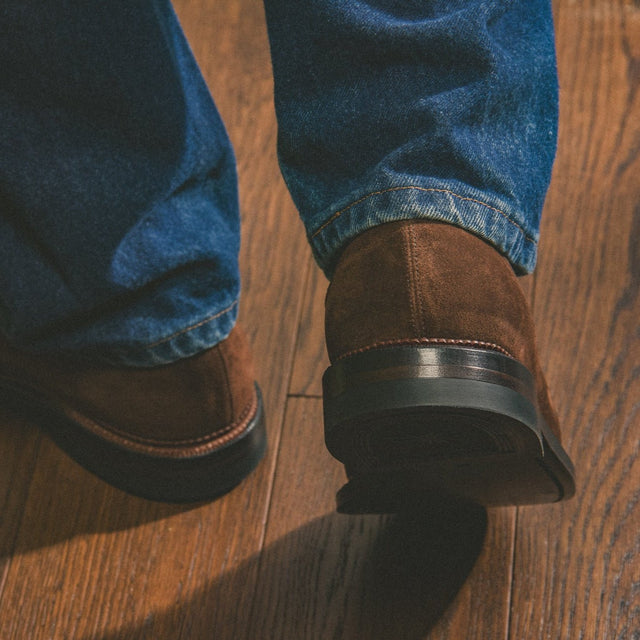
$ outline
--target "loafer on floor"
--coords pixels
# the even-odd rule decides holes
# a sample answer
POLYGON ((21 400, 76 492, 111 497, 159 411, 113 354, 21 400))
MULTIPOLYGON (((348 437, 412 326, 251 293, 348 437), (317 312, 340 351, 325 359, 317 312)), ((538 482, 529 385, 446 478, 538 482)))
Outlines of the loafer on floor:
POLYGON ((326 298, 326 339, 331 364, 323 379, 325 438, 329 451, 344 464, 349 482, 338 492, 338 510, 347 513, 394 512, 415 509, 422 503, 449 498, 491 506, 553 502, 571 497, 575 491, 573 466, 560 441, 560 429, 536 353, 531 313, 509 262, 482 239, 451 225, 426 221, 402 221, 376 227, 356 237, 339 258, 326 298))
POLYGON ((231 490, 257 466, 265 451, 266 439, 261 395, 254 379, 250 353, 241 329, 235 328, 226 340, 205 352, 169 365, 145 369, 119 368, 90 364, 70 359, 29 354, 14 348, 4 341, 0 342, 0 402, 27 413, 39 423, 62 449, 85 468, 112 485, 137 496, 164 502, 191 502, 214 499, 231 490))

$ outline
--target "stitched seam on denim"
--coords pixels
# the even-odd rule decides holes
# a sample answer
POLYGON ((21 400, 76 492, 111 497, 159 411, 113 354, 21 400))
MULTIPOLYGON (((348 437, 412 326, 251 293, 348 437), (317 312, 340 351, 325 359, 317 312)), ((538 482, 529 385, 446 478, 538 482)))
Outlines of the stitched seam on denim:
POLYGON ((238 304, 238 300, 235 300, 231 305, 219 312, 193 325, 191 325, 174 333, 167 337, 150 344, 145 347, 149 349, 162 345, 181 335, 198 328, 224 315, 232 310, 238 304))
POLYGON ((487 349, 499 352, 513 359, 513 355, 505 349, 497 344, 482 341, 461 339, 433 338, 406 338, 402 339, 388 340, 378 342, 368 346, 355 349, 343 354, 336 358, 336 362, 351 356, 379 348, 391 346, 415 345, 424 346, 434 345, 459 346, 487 349))
POLYGON ((344 208, 336 212, 319 227, 309 238, 313 239, 344 213, 371 197, 397 191, 410 190, 415 190, 425 192, 444 193, 464 201, 471 202, 485 207, 503 216, 505 220, 519 229, 528 241, 533 242, 533 239, 520 224, 511 220, 509 216, 503 211, 484 202, 473 198, 462 196, 450 190, 438 188, 430 188, 415 186, 398 186, 370 193, 363 197, 353 202, 344 208))

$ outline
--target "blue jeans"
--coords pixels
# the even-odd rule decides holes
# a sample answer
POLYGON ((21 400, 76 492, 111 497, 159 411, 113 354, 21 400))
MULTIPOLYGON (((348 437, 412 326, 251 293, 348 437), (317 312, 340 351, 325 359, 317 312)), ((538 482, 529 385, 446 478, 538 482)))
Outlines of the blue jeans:
MULTIPOLYGON (((240 286, 238 269, 239 219, 235 162, 229 139, 168 0, 95 2, 7 0, 0 9, 0 319, 3 332, 16 345, 39 351, 73 352, 125 366, 152 366, 190 356, 223 340, 235 324, 240 286)), ((338 254, 350 240, 370 227, 394 220, 416 218, 450 221, 491 241, 521 273, 534 268, 540 216, 555 152, 557 121, 557 84, 550 0, 306 0, 302 2, 265 0, 274 71, 281 167, 319 264, 330 277, 338 254)))

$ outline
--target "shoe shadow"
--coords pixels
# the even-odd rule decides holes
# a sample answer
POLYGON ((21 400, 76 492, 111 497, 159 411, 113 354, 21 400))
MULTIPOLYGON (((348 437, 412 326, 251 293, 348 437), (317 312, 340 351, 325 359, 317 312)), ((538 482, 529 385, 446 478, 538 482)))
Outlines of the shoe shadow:
POLYGON ((442 505, 428 510, 419 518, 408 516, 387 517, 327 515, 314 520, 280 538, 255 556, 200 590, 177 608, 148 615, 139 625, 121 629, 104 636, 104 640, 169 637, 194 640, 313 639, 339 638, 345 640, 422 639, 443 615, 467 578, 481 550, 487 526, 487 512, 481 507, 465 505, 442 505))
POLYGON ((200 507, 205 503, 167 504, 140 499, 113 488, 85 470, 58 448, 44 431, 15 411, 0 407, 0 457, 3 463, 0 473, 0 560, 5 557, 51 546, 80 535, 95 533, 107 533, 128 530, 150 522, 159 521, 200 507))
MULTIPOLYGON (((424 505, 416 510, 421 516, 348 516, 332 513, 317 518, 274 540, 258 553, 186 596, 170 608, 146 612, 145 617, 99 636, 105 640, 149 638, 187 638, 191 640, 317 639, 338 638, 345 640, 423 639, 452 603, 479 556, 487 529, 487 511, 475 505, 449 503, 424 505)), ((8 501, 5 544, 0 544, 0 561, 5 554, 17 554, 49 546, 85 533, 122 531, 198 508, 202 505, 169 505, 133 498, 104 484, 67 458, 51 441, 27 427, 10 444, 17 453, 22 445, 33 466, 43 461, 27 486, 18 477, 16 482, 28 492, 27 511, 19 514, 24 526, 8 526, 13 511, 17 519, 24 500, 8 501)))

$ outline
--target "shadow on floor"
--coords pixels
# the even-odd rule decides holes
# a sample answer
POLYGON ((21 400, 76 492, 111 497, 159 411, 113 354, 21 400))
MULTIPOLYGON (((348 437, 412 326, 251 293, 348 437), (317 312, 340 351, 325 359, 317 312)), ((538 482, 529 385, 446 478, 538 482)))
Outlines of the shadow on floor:
POLYGON ((113 488, 85 470, 60 450, 43 431, 7 407, 0 407, 0 447, 4 468, 0 470, 0 505, 3 511, 0 521, 0 560, 9 556, 55 545, 63 541, 85 534, 114 532, 128 530, 147 523, 162 520, 200 507, 206 503, 166 504, 140 499, 113 488))
MULTIPOLYGON (((267 544, 263 551, 236 565, 230 557, 233 568, 193 593, 187 594, 171 609, 147 612, 145 618, 118 629, 88 636, 84 640, 158 639, 187 640, 325 640, 333 638, 344 640, 423 639, 453 601, 480 554, 487 528, 487 512, 479 506, 460 504, 431 504, 420 509, 421 516, 348 516, 332 513, 317 518, 267 544)), ((30 493, 27 511, 18 513, 24 503, 15 503, 16 524, 4 532, 11 537, 14 554, 45 547, 85 533, 127 530, 150 521, 163 520, 199 505, 164 505, 134 498, 109 487, 70 461, 46 438, 39 439, 39 446, 30 446, 31 464, 43 463, 24 488, 30 493)), ((30 430, 22 434, 31 442, 36 434, 30 430)), ((211 532, 211 545, 216 543, 215 527, 211 532)), ((20 442, 9 442, 18 452, 20 442)), ((277 531, 278 521, 271 524, 277 531)))
POLYGON ((179 607, 147 616, 138 626, 123 628, 101 637, 105 640, 150 638, 238 640, 305 640, 338 638, 344 640, 422 639, 437 622, 454 599, 470 572, 481 550, 487 526, 486 510, 475 506, 457 505, 430 509, 420 518, 399 516, 392 518, 369 516, 354 517, 329 514, 314 520, 278 539, 263 551, 197 592, 179 607))

